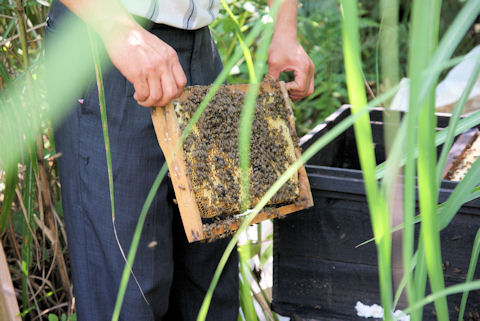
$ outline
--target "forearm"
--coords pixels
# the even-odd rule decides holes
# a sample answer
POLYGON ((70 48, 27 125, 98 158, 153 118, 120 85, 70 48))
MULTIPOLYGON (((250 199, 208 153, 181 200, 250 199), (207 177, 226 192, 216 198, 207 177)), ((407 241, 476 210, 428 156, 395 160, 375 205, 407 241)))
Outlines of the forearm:
POLYGON ((183 90, 187 80, 180 64, 176 51, 163 41, 140 26, 126 10, 118 0, 61 0, 69 9, 86 22, 97 32, 102 39, 112 63, 135 88, 134 98, 142 106, 165 106, 171 99, 179 96, 183 90))
MULTIPOLYGON (((277 40, 288 41, 297 41, 297 0, 284 0, 280 7, 275 24, 273 39, 273 41, 277 40)), ((267 0, 268 5, 271 7, 275 1, 281 1, 279 0, 267 0)))
POLYGON ((88 24, 105 40, 106 37, 113 36, 120 32, 141 28, 140 26, 125 9, 119 0, 59 0, 74 13, 88 24))
MULTIPOLYGON (((269 68, 269 75, 276 79, 280 76, 281 72, 288 71, 293 71, 295 79, 287 83, 286 86, 293 101, 297 100, 312 94, 314 87, 314 67, 313 63, 299 43, 297 37, 297 0, 283 0, 275 22, 274 34, 270 45, 268 62, 269 68)), ((267 0, 269 5, 280 0, 267 0)))

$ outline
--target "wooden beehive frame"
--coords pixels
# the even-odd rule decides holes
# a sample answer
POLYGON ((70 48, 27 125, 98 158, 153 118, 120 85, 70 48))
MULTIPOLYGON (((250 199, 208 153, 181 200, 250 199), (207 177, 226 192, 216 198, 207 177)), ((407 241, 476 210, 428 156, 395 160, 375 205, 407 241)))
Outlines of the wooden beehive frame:
MULTIPOLYGON (((191 242, 217 237, 236 230, 240 226, 242 218, 231 219, 225 224, 215 224, 211 226, 203 223, 193 190, 188 175, 183 148, 177 148, 181 137, 181 133, 173 102, 164 107, 155 107, 151 109, 152 119, 159 144, 164 154, 170 172, 170 176, 187 238, 191 242)), ((299 186, 300 185, 298 201, 294 203, 271 209, 267 208, 255 217, 252 224, 268 219, 289 214, 313 206, 313 201, 307 176, 304 165, 298 171, 299 186)), ((283 96, 291 130, 295 131, 295 124, 285 84, 280 81, 280 88, 283 96)), ((229 88, 247 93, 248 85, 242 84, 240 85, 227 85, 229 88)), ((175 100, 181 102, 189 98, 188 88, 182 95, 175 100)), ((261 84, 265 91, 272 91, 272 87, 267 81, 261 84)), ((298 159, 301 155, 301 150, 296 145, 295 152, 298 159)))
POLYGON ((465 176, 466 173, 472 165, 471 163, 464 167, 461 165, 466 157, 468 157, 469 154, 476 153, 475 149, 470 149, 478 145, 478 140, 480 136, 480 131, 476 128, 471 128, 460 135, 451 148, 449 152, 444 170, 442 175, 442 179, 455 180, 454 178, 455 174, 461 174, 460 178, 461 177, 465 176))

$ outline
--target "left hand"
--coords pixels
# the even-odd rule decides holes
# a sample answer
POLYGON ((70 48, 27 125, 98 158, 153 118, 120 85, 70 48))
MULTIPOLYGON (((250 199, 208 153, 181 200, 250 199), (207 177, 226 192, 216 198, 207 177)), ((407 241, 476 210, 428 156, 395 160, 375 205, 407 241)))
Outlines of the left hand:
POLYGON ((286 83, 286 87, 292 100, 295 101, 303 98, 313 93, 314 89, 314 64, 303 48, 296 39, 293 41, 287 41, 281 37, 277 38, 274 37, 269 49, 268 66, 268 75, 278 79, 281 73, 285 71, 293 71, 295 77, 293 81, 286 83))

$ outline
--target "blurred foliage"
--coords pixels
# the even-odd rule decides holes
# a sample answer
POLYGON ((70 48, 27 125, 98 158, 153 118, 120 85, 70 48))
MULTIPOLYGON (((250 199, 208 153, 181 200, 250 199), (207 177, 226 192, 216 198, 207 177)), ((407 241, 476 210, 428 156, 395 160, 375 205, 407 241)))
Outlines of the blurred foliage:
POLYGON ((0 124, 0 134, 10 131, 9 137, 15 137, 15 141, 2 141, 2 143, 15 145, 21 150, 21 159, 16 169, 5 168, 4 163, 9 156, 4 154, 5 146, 0 147, 0 199, 1 203, 0 232, 23 320, 47 320, 52 313, 61 316, 61 320, 72 319, 72 305, 71 286, 67 268, 68 261, 65 232, 63 227, 59 183, 56 171, 55 150, 50 122, 46 116, 48 107, 44 83, 40 79, 44 69, 40 61, 43 54, 43 42, 45 22, 49 8, 49 2, 40 0, 36 1, 2 0, 0 6, 0 112, 4 112, 4 107, 14 104, 15 109, 29 116, 22 120, 24 126, 17 123, 0 124), (25 144, 27 134, 24 129, 39 127, 34 124, 41 124, 42 132, 35 137, 36 144, 30 145, 25 144), (33 85, 41 90, 34 92, 33 85), (10 95, 19 91, 22 95, 10 95))
MULTIPOLYGON (((339 4, 336 0, 304 0, 300 2, 298 14, 298 39, 315 64, 315 90, 313 95, 295 104, 295 112, 297 129, 300 136, 306 133, 316 125, 322 122, 326 117, 343 104, 347 103, 347 96, 344 71, 341 32, 341 18, 339 4)), ((359 7, 363 66, 365 80, 375 96, 379 94, 377 85, 380 76, 379 65, 379 30, 381 23, 379 16, 379 2, 375 0, 362 0, 359 7)), ((242 26, 241 30, 246 34, 257 20, 264 18, 268 11, 265 1, 260 0, 241 1, 229 0, 229 4, 233 13, 242 26)), ((219 18, 211 26, 221 57, 226 60, 231 54, 237 42, 234 32, 235 28, 233 22, 222 8, 219 18)), ((407 64, 409 21, 411 9, 411 1, 401 0, 399 18, 399 51, 401 77, 405 77, 407 73, 407 64)), ((464 0, 449 0, 443 2, 440 35, 446 30, 464 3, 464 0)), ((480 26, 472 27, 457 49, 454 56, 465 54, 480 42, 480 26)), ((228 80, 229 83, 244 83, 248 81, 248 72, 246 64, 243 60, 232 72, 228 80)), ((282 75, 281 80, 290 80, 293 76, 289 73, 282 75)))
MULTIPOLYGON (((295 104, 295 114, 297 121, 298 134, 303 135, 346 101, 346 92, 344 81, 343 65, 341 43, 341 27, 337 1, 320 1, 308 0, 300 3, 298 18, 298 36, 300 42, 311 58, 316 68, 315 79, 315 91, 313 95, 295 104)), ((269 11, 264 1, 256 0, 254 1, 230 1, 229 4, 232 11, 241 25, 242 32, 247 33, 258 20, 265 19, 269 11)), ((221 10, 220 18, 211 25, 212 32, 216 40, 220 54, 226 60, 231 54, 237 42, 234 32, 234 23, 226 16, 225 12, 221 10)), ((227 81, 234 83, 248 82, 248 72, 246 62, 242 61, 233 71, 227 81)), ((283 73, 280 80, 288 81, 292 79, 292 73, 283 73)), ((250 50, 255 51, 255 46, 250 50)))
MULTIPOLYGON (((54 252, 50 238, 58 238, 63 259, 68 263, 64 233, 61 223, 61 203, 55 161, 56 156, 51 126, 44 114, 26 121, 43 123, 43 129, 35 151, 23 151, 24 156, 18 167, 17 180, 9 187, 0 158, 0 200, 3 214, 6 204, 12 211, 6 219, 8 225, 5 233, 1 236, 7 255, 22 314, 24 319, 52 320, 70 318, 72 311, 70 289, 63 286, 58 267, 59 257, 54 252), (12 195, 13 203, 9 205, 5 198, 7 194, 12 195), (48 190, 51 206, 46 205, 47 197, 44 190, 48 190)), ((337 0, 300 0, 298 15, 298 39, 315 64, 315 90, 313 95, 294 104, 299 137, 303 135, 347 101, 342 49, 340 8, 337 0)), ((6 85, 21 87, 22 92, 28 93, 25 83, 39 79, 43 71, 38 59, 43 55, 43 44, 44 28, 50 0, 0 0, 0 93, 4 91, 6 85), (25 23, 26 37, 22 47, 20 23, 25 23)), ((360 6, 360 21, 364 78, 374 96, 378 94, 379 64, 379 2, 375 0, 362 0, 360 6)), ((259 19, 267 19, 268 9, 264 0, 228 0, 228 4, 239 23, 245 35, 259 19)), ((219 17, 211 26, 220 54, 225 61, 230 57, 238 44, 234 23, 222 8, 219 17)), ((400 11, 399 38, 401 77, 405 76, 408 45, 409 18, 411 10, 411 1, 401 0, 400 11)), ((440 30, 441 35, 452 21, 463 4, 463 0, 447 0, 443 2, 440 30)), ((454 55, 463 55, 480 42, 479 18, 462 41, 454 55)), ((230 83, 248 83, 248 69, 243 59, 226 80, 230 83)), ((34 97, 35 107, 45 111, 47 107, 44 90, 38 97, 34 97)), ((17 108, 30 108, 27 97, 18 97, 17 108)), ((288 81, 293 76, 286 72, 281 79, 288 81)), ((1 94, 0 101, 13 98, 1 94)), ((17 137, 23 140, 24 134, 19 132, 17 137)), ((251 49, 254 56, 257 44, 251 49)), ((0 145, 0 157, 5 157, 1 151, 0 145)))

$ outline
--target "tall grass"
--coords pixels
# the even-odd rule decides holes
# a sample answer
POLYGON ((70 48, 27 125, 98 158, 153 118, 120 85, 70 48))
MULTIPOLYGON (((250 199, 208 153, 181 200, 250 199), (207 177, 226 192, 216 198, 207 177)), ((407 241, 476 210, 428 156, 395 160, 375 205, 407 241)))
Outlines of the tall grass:
MULTIPOLYGON (((441 45, 437 48, 441 1, 426 1, 418 0, 413 2, 409 52, 410 98, 409 111, 395 140, 397 144, 390 146, 391 154, 406 155, 403 182, 403 256, 407 295, 410 307, 406 311, 411 312, 413 320, 422 320, 422 306, 428 302, 434 302, 438 320, 449 320, 449 313, 445 295, 462 289, 466 290, 478 287, 478 283, 470 282, 445 290, 441 259, 439 213, 452 217, 465 200, 465 195, 473 190, 474 185, 464 181, 459 184, 446 203, 438 210, 439 176, 443 169, 446 152, 452 142, 458 119, 459 111, 464 105, 472 84, 478 76, 478 69, 474 72, 449 126, 447 143, 439 163, 442 168, 437 169, 435 101, 434 90, 439 73, 440 66, 446 62, 480 10, 478 1, 468 1, 447 32, 441 45), (418 176, 421 231, 416 256, 414 250, 415 176, 418 176), (432 295, 425 297, 425 291, 427 276, 430 284, 432 295), (467 193, 460 196, 460 189, 467 193)), ((391 319, 392 305, 390 301, 392 292, 391 285, 381 280, 383 275, 390 273, 388 262, 382 262, 382 257, 390 258, 390 246, 378 246, 385 237, 384 231, 375 227, 383 217, 391 217, 384 207, 380 215, 370 201, 373 198, 382 200, 375 188, 369 188, 370 171, 365 171, 365 166, 376 166, 375 161, 363 149, 372 149, 363 143, 365 132, 369 143, 369 129, 362 129, 357 125, 355 129, 357 142, 369 203, 373 230, 376 242, 379 261, 380 289, 386 320, 391 319)), ((341 1, 344 12, 343 26, 351 35, 344 33, 344 41, 345 61, 350 100, 354 109, 363 107, 366 103, 361 77, 362 75, 358 37, 353 36, 358 33, 356 7, 357 1, 341 1)), ((389 158, 386 165, 385 180, 390 172, 398 173, 398 167, 387 164, 399 161, 389 158)), ((480 177, 475 174, 477 162, 465 178, 478 182, 480 177)), ((395 65, 397 55, 393 53, 392 58, 395 65)), ((398 10, 397 6, 392 6, 389 10, 398 10)))
POLYGON ((72 311, 72 296, 66 261, 63 253, 66 243, 61 217, 58 189, 55 184, 56 178, 54 161, 55 153, 53 141, 47 128, 48 120, 45 99, 45 87, 43 81, 43 65, 39 62, 42 50, 42 39, 44 23, 48 8, 35 2, 12 1, 0 4, 2 25, 0 29, 1 42, 0 87, 1 166, 0 175, 5 177, 5 186, 0 217, 0 234, 9 241, 2 242, 8 247, 7 254, 15 284, 19 288, 22 318, 40 318, 48 313, 48 309, 54 313, 70 315, 72 311))
MULTIPOLYGON (((444 289, 440 257, 439 233, 451 220, 462 204, 480 194, 476 185, 480 178, 480 161, 476 163, 444 204, 438 204, 439 176, 448 150, 456 134, 480 123, 479 112, 462 121, 458 118, 480 69, 478 64, 457 107, 448 129, 435 135, 434 101, 432 92, 438 77, 469 27, 480 11, 480 3, 474 0, 467 1, 437 47, 436 43, 439 27, 440 0, 414 0, 412 8, 411 34, 408 61, 411 83, 410 112, 391 136, 390 156, 386 164, 376 168, 368 116, 369 107, 387 103, 395 92, 400 68, 396 68, 401 56, 394 38, 382 45, 382 69, 392 61, 392 70, 384 72, 385 92, 368 103, 365 91, 360 48, 362 13, 358 12, 358 1, 341 0, 339 21, 342 25, 343 43, 348 93, 354 112, 313 145, 283 174, 245 218, 237 234, 233 236, 219 264, 197 319, 204 320, 207 316, 209 303, 223 268, 238 239, 254 217, 297 169, 329 142, 353 125, 355 129, 359 153, 367 190, 375 241, 377 246, 381 297, 386 313, 385 318, 389 320, 399 292, 394 299, 391 281, 391 244, 392 236, 390 204, 391 193, 385 192, 385 187, 396 181, 401 167, 403 172, 403 240, 404 282, 409 304, 405 312, 412 313, 412 320, 421 320, 423 306, 434 301, 439 320, 449 319, 445 295, 463 292, 462 312, 470 290, 480 288, 480 281, 472 281, 479 250, 478 238, 473 246, 467 283, 444 289), (415 178, 419 176, 420 217, 415 217, 415 178), (415 252, 414 225, 421 222, 421 239, 415 252), (446 142, 440 160, 436 160, 435 145, 446 142), (425 296, 427 276, 430 282, 432 295, 425 296), (380 177, 384 177, 380 189, 376 181, 380 177)), ((44 269, 50 274, 46 262, 40 262, 39 248, 48 248, 51 260, 58 259, 65 241, 57 212, 58 189, 50 187, 55 184, 55 150, 45 124, 56 124, 68 111, 64 108, 76 88, 87 82, 90 75, 87 71, 88 44, 74 41, 82 31, 76 26, 65 27, 65 36, 60 35, 53 46, 69 58, 53 55, 53 77, 46 80, 54 88, 62 88, 52 98, 49 111, 34 105, 45 96, 41 61, 30 53, 37 44, 38 28, 28 32, 44 19, 47 8, 31 6, 24 10, 18 1, 11 9, 11 17, 20 19, 17 48, 21 48, 21 55, 16 51, 7 63, 1 62, 0 127, 2 131, 2 164, 5 180, 5 190, 0 217, 0 230, 10 237, 13 248, 17 243, 13 223, 21 221, 22 247, 15 256, 21 263, 23 315, 40 314, 44 306, 52 305, 60 287, 69 290, 69 281, 64 279, 52 289, 46 279, 39 285, 29 276, 32 270, 44 269), (10 79, 12 60, 17 69, 16 80, 10 79), (66 87, 65 74, 74 85, 66 87), (77 64, 71 67, 71 57, 75 57, 77 64), (19 160, 27 165, 18 167, 19 160), (46 293, 38 297, 33 293, 46 293), (38 163, 38 155, 44 155, 38 163)), ((182 135, 183 141, 221 84, 232 77, 229 72, 236 66, 243 68, 251 85, 242 114, 240 140, 243 194, 245 198, 244 207, 248 208, 248 168, 251 124, 259 81, 265 73, 266 54, 274 26, 246 13, 238 14, 238 2, 228 5, 223 2, 232 25, 233 41, 224 45, 226 55, 225 68, 216 80, 182 135), (255 55, 250 52, 255 47, 255 55)), ((113 320, 118 318, 145 218, 156 191, 168 170, 165 164, 158 175, 143 206, 124 269, 115 308, 113 320)), ((383 28, 384 39, 395 33, 399 7, 394 0, 382 0, 383 28)), ((248 255, 242 257, 242 292, 244 315, 253 318, 252 301, 247 299, 252 290, 246 284, 249 277, 246 263, 248 255)), ((313 96, 317 98, 323 93, 342 92, 339 78, 333 77, 324 84, 317 78, 317 89, 313 96)), ((307 107, 316 100, 310 98, 297 104, 296 115, 308 115, 307 107)), ((6 20, 3 39, 11 37, 17 20, 2 17, 6 20)), ((321 24, 305 15, 299 22, 312 28, 321 24)), ((300 31, 299 38, 315 51, 314 45, 300 31)), ((274 16, 281 1, 277 1, 269 14, 274 16)), ((99 57, 97 67, 105 57, 99 57)), ((112 196, 112 218, 114 213, 112 196)))

